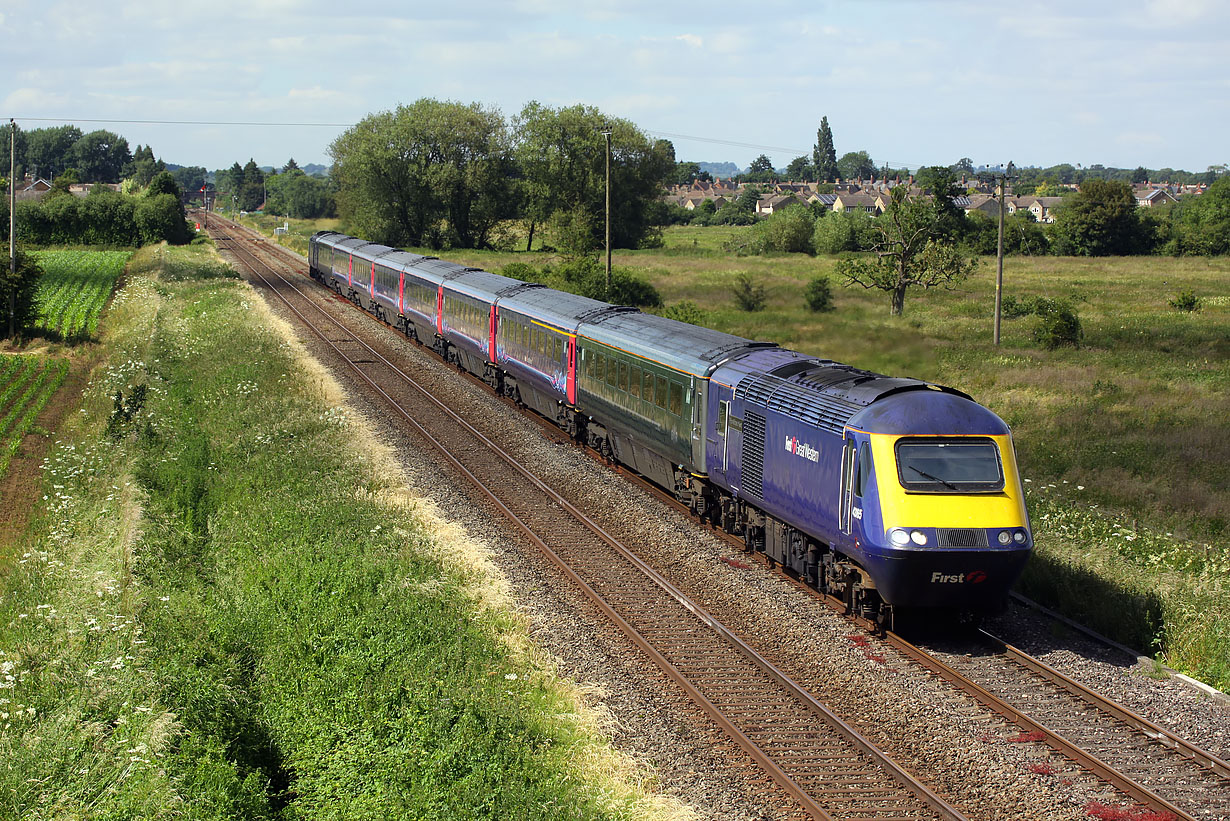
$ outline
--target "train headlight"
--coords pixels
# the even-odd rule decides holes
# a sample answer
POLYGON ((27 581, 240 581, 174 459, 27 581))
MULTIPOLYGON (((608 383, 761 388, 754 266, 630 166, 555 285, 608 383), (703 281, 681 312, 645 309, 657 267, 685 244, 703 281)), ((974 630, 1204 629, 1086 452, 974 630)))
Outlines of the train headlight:
POLYGON ((905 530, 897 528, 890 531, 889 536, 891 543, 896 547, 905 547, 910 541, 910 536, 905 530))
POLYGON ((1027 537, 1027 533, 1023 530, 1018 530, 1013 533, 1013 539, 1017 545, 1023 545, 1026 541, 1027 537))
POLYGON ((925 534, 919 530, 915 530, 910 533, 910 539, 915 545, 924 546, 927 544, 927 538, 925 534))
POLYGON ((1009 545, 1013 537, 1009 531, 999 531, 997 538, 998 542, 1001 546, 1005 546, 1009 545))

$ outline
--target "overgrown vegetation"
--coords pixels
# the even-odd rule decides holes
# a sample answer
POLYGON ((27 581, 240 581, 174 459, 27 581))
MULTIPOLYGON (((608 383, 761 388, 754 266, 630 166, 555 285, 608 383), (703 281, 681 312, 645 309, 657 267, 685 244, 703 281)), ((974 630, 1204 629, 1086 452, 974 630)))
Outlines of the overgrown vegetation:
POLYGON ((6 568, 0 600, 0 815, 16 818, 620 818, 648 816, 656 805, 620 776, 628 773, 576 715, 574 697, 545 673, 530 652, 520 623, 499 606, 502 592, 459 536, 430 537, 422 517, 368 445, 371 436, 346 416, 321 373, 306 371, 246 286, 210 274, 195 280, 185 272, 192 249, 140 253, 108 315, 105 366, 95 372, 81 412, 47 461, 44 513, 6 568), (173 282, 158 275, 171 260, 180 266, 173 282))

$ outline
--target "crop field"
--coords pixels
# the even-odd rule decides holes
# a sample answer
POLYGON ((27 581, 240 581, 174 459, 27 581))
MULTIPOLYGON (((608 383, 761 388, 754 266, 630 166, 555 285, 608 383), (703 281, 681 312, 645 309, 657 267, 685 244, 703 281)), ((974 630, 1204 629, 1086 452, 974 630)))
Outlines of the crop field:
POLYGON ((59 358, 24 355, 0 355, 0 478, 5 474, 23 438, 33 425, 36 419, 65 378, 68 366, 66 361, 59 358))
POLYGON ((55 250, 40 252, 37 257, 45 272, 38 290, 39 312, 37 326, 43 336, 73 342, 89 339, 95 334, 102 310, 132 252, 122 251, 55 250))

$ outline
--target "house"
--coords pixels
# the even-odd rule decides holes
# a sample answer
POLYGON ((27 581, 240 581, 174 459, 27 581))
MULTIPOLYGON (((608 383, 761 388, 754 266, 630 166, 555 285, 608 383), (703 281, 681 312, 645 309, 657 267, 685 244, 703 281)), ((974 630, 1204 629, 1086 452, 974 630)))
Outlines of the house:
POLYGON ((51 182, 41 178, 32 179, 28 177, 16 185, 15 198, 19 200, 41 200, 52 187, 51 182))
POLYGON ((842 212, 849 210, 857 211, 861 210, 873 214, 883 212, 885 205, 882 198, 860 191, 856 193, 838 193, 831 208, 835 211, 842 212))
MULTIPOLYGON (((963 209, 967 215, 975 211, 979 211, 998 219, 1000 208, 999 200, 995 197, 981 193, 977 193, 954 198, 954 204, 963 209)), ((1007 213, 1007 205, 1005 201, 1005 210, 1007 213)))
POLYGON ((770 215, 787 207, 796 204, 800 204, 807 205, 807 200, 803 197, 796 194, 779 194, 762 197, 756 204, 756 213, 759 215, 770 215))
POLYGON ((1016 197, 1016 206, 1013 211, 1023 208, 1033 214, 1036 222, 1043 223, 1054 223, 1053 209, 1061 204, 1066 199, 1062 197, 1046 196, 1040 197, 1036 196, 1016 197))
POLYGON ((1178 202, 1177 198, 1165 189, 1159 188, 1153 188, 1148 190, 1137 190, 1135 194, 1137 206, 1145 208, 1157 207, 1164 204, 1178 202))

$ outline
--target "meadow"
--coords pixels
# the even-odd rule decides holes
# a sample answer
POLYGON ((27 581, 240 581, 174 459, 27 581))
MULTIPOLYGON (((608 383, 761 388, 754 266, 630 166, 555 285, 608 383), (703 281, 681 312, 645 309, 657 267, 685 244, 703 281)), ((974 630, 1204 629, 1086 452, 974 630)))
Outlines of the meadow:
POLYGON ((131 253, 127 251, 70 250, 46 250, 37 253, 36 257, 44 272, 37 293, 39 312, 36 328, 38 334, 47 338, 72 343, 91 339, 96 332, 102 311, 131 253))
POLYGON ((217 274, 222 266, 206 246, 139 250, 108 312, 89 386, 47 459, 41 513, 22 542, 0 564, 0 818, 93 818, 680 818, 679 807, 644 790, 645 773, 611 750, 585 697, 551 675, 550 661, 537 656, 499 578, 465 534, 446 528, 426 503, 414 500, 369 431, 346 411, 340 389, 305 353, 246 284, 217 274))
MULTIPOLYGON (((1048 350, 1034 339, 1037 316, 1002 320, 1001 345, 993 345, 995 259, 983 259, 978 273, 956 290, 908 291, 903 317, 890 316, 887 294, 841 283, 833 273, 837 258, 799 254, 741 256, 730 251, 746 228, 681 226, 666 229, 663 248, 615 253, 613 262, 642 276, 657 288, 667 306, 686 301, 699 307, 702 324, 746 337, 762 339, 881 373, 915 377, 960 388, 1000 415, 1012 427, 1038 549, 1018 589, 1106 634, 1224 689, 1230 688, 1230 551, 1225 542, 1230 518, 1230 259, 1151 257, 1104 258, 1010 257, 1005 261, 1003 295, 1022 301, 1040 298, 1069 301, 1080 315, 1082 345, 1048 350), (751 313, 737 309, 731 286, 743 272, 766 289, 766 309, 751 313), (829 277, 835 310, 810 312, 802 295, 809 280, 829 277), (1189 291, 1201 300, 1198 311, 1182 311, 1170 304, 1189 291)), ((510 263, 557 264, 558 255, 531 252, 411 249, 497 272, 510 263)))

